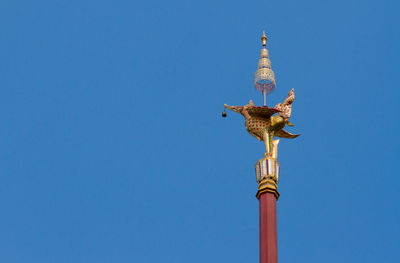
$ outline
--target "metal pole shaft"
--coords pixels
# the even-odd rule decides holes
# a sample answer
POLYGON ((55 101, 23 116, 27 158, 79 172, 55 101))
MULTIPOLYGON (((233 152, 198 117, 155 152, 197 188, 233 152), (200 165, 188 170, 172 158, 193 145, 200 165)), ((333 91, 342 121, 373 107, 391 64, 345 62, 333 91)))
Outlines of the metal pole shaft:
POLYGON ((274 194, 269 192, 266 192, 261 195, 259 199, 259 207, 260 213, 259 217, 260 223, 260 263, 278 263, 278 257, 277 234, 277 226, 276 203, 276 198, 274 194))
POLYGON ((266 106, 266 91, 264 88, 264 106, 266 106))

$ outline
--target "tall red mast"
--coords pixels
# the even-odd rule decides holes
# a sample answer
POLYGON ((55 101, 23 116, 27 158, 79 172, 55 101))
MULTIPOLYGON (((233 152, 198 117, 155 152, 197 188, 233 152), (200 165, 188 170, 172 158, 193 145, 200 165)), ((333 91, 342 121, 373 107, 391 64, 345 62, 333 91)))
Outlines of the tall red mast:
POLYGON ((275 195, 271 193, 267 192, 260 195, 259 200, 259 215, 260 227, 259 231, 260 235, 260 263, 277 263, 278 261, 277 231, 277 226, 276 203, 277 199, 275 195))
MULTIPOLYGON (((278 261, 277 226, 277 215, 276 204, 279 197, 279 194, 277 190, 277 184, 279 177, 279 164, 276 158, 276 150, 270 155, 266 154, 265 158, 261 159, 255 164, 257 179, 259 186, 256 196, 259 200, 259 231, 260 253, 260 263, 277 263, 278 261)), ((278 142, 275 140, 273 148, 277 149, 278 142)))
MULTIPOLYGON (((269 58, 269 54, 266 48, 267 37, 264 32, 261 39, 263 46, 254 79, 256 88, 264 95, 264 106, 257 106, 250 100, 248 104, 243 106, 230 106, 225 104, 224 107, 240 114, 245 118, 245 125, 247 132, 259 140, 264 142, 266 151, 263 158, 257 161, 255 167, 258 185, 258 190, 256 196, 259 201, 260 243, 260 263, 278 263, 277 230, 277 220, 276 203, 279 197, 277 189, 277 185, 279 178, 279 163, 277 159, 278 146, 279 140, 274 140, 274 137, 293 139, 300 135, 289 133, 283 129, 286 125, 293 126, 293 124, 288 121, 291 114, 292 104, 294 100, 294 89, 290 91, 286 99, 282 103, 278 103, 273 109, 266 106, 266 94, 275 88, 276 82, 274 73, 271 68, 271 62, 269 58)), ((221 116, 226 117, 225 108, 221 116)))
POLYGON ((267 157, 256 162, 256 168, 257 180, 259 184, 258 190, 256 196, 259 200, 260 222, 260 263, 278 263, 278 234, 276 214, 276 202, 279 198, 279 194, 277 189, 277 185, 279 174, 279 162, 273 159, 267 157), (275 166, 269 169, 268 165, 272 165, 275 166))

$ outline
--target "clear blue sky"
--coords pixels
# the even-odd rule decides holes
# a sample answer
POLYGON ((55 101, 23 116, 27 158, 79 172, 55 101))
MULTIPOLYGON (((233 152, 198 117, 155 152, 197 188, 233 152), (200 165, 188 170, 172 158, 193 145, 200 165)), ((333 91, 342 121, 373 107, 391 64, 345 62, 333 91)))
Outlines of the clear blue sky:
POLYGON ((295 88, 296 97, 291 120, 296 126, 287 130, 303 135, 295 140, 281 140, 279 151, 281 174, 279 186, 281 197, 278 202, 279 262, 327 263, 332 262, 399 262, 400 211, 399 184, 399 95, 400 27, 398 1, 209 1, 83 1, 4 1, 0 1, 0 210, 0 262, 14 263, 159 262, 258 262, 258 202, 255 196, 257 186, 253 165, 263 155, 264 145, 246 133, 242 117, 228 111, 228 119, 221 119, 222 104, 243 105, 251 99, 260 105, 263 99, 253 87, 253 78, 259 56, 261 31, 267 31, 270 56, 277 80, 277 88, 267 100, 271 106, 284 99, 290 89, 295 88))

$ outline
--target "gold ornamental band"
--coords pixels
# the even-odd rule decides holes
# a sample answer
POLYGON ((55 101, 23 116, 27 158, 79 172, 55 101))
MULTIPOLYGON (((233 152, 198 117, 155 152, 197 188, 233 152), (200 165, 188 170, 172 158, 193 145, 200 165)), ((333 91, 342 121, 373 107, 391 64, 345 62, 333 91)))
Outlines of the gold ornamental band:
POLYGON ((269 179, 263 179, 259 184, 258 190, 256 194, 257 199, 259 199, 262 194, 268 192, 273 193, 275 196, 278 201, 278 199, 280 194, 279 193, 277 190, 277 185, 273 180, 269 179))

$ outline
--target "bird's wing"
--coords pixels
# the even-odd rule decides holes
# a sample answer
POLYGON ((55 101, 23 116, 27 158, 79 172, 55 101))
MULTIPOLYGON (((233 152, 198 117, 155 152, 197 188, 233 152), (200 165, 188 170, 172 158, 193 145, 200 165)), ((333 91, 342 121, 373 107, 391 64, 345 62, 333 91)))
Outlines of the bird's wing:
POLYGON ((292 134, 282 129, 280 130, 279 131, 274 133, 274 136, 282 138, 287 138, 292 139, 297 137, 301 135, 299 134, 292 134))
POLYGON ((270 117, 274 114, 280 112, 280 110, 273 108, 269 108, 265 106, 253 106, 255 107, 250 107, 248 110, 249 115, 252 116, 266 118, 268 119, 270 117))
MULTIPOLYGON (((249 106, 247 109, 248 112, 251 117, 255 117, 268 119, 274 114, 280 112, 280 110, 273 108, 269 108, 265 106, 249 106)), ((230 106, 225 104, 224 107, 240 114, 242 114, 242 113, 244 106, 230 106)))

